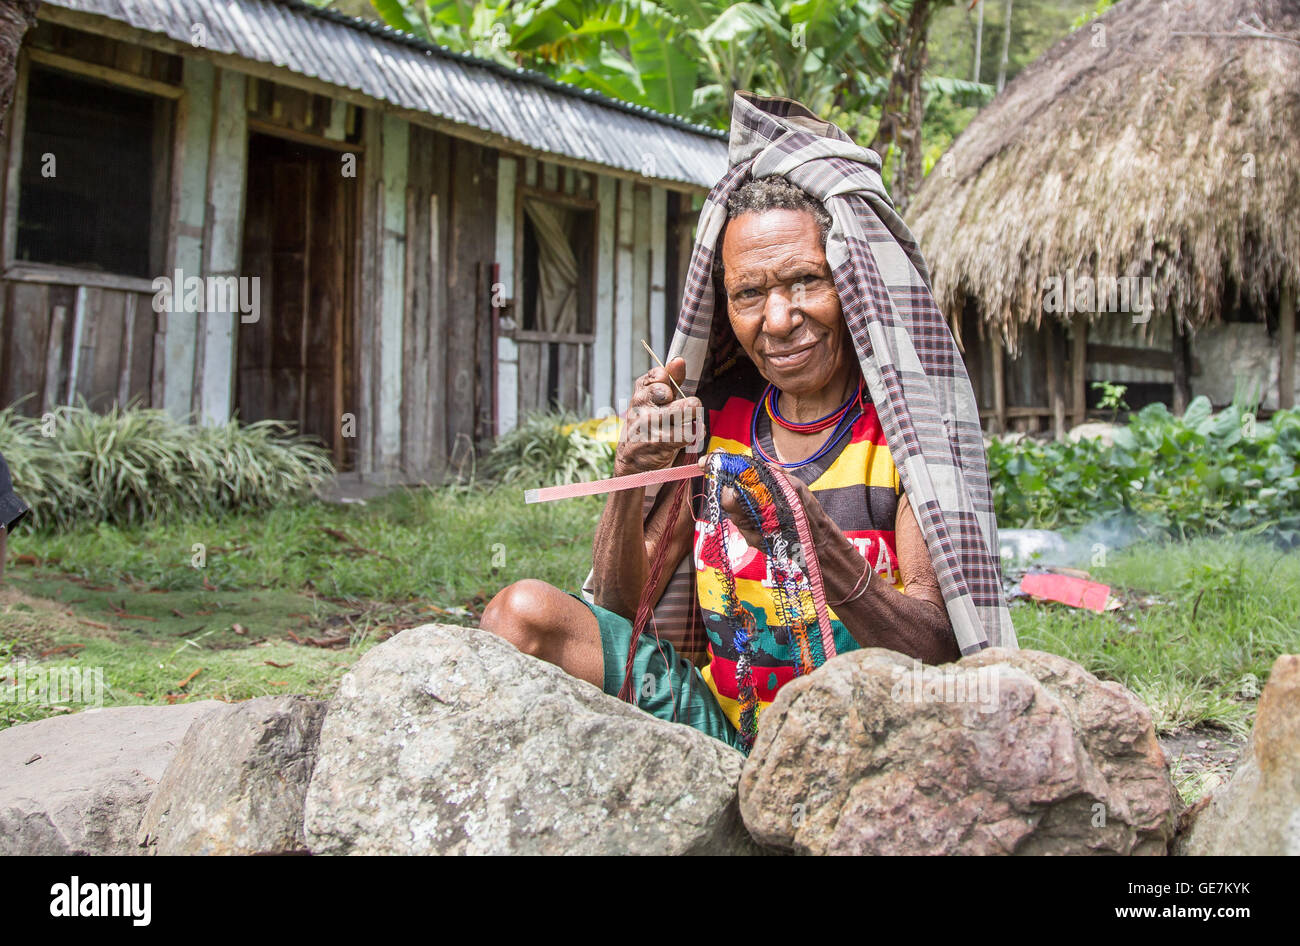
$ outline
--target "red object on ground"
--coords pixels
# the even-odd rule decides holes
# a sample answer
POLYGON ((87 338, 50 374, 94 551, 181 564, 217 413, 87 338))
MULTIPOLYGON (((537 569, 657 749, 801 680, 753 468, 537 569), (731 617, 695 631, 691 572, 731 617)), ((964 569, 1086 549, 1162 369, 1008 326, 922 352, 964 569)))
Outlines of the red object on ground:
POLYGON ((1074 607, 1080 607, 1100 612, 1105 610, 1111 589, 1107 585, 1070 576, 1047 573, 1031 573, 1024 576, 1021 581, 1021 587, 1024 592, 1037 599, 1054 601, 1074 607))

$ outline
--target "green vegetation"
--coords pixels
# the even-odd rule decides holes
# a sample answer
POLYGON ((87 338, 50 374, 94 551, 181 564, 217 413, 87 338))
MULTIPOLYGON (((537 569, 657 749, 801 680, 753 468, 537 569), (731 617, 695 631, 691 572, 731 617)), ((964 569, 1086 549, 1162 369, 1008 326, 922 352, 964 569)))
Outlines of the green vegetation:
MULTIPOLYGON (((329 696, 344 671, 369 647, 406 627, 430 621, 476 624, 490 596, 512 581, 531 576, 576 591, 587 572, 601 497, 530 506, 521 503, 524 486, 608 474, 610 430, 555 415, 530 416, 481 463, 478 483, 396 491, 366 504, 334 505, 306 498, 261 503, 227 484, 224 503, 200 502, 186 489, 145 508, 138 485, 123 492, 138 510, 129 516, 86 512, 57 520, 59 529, 21 529, 11 537, 10 587, 0 590, 0 668, 19 659, 39 668, 103 668, 105 705, 247 698, 276 692, 329 696), (177 513, 150 519, 166 501, 177 513)), ((1180 419, 1154 404, 1115 431, 1113 447, 1093 439, 1077 443, 993 442, 989 453, 999 520, 1003 526, 1118 526, 1146 540, 1090 562, 1092 577, 1109 584, 1127 606, 1101 614, 1049 603, 1020 602, 1012 612, 1022 646, 1063 654, 1099 676, 1129 686, 1148 704, 1161 734, 1213 726, 1239 738, 1248 731, 1259 691, 1277 655, 1300 651, 1300 549, 1300 483, 1300 412, 1283 410, 1264 423, 1241 405, 1216 414, 1199 398, 1180 419)), ((33 482, 52 497, 81 483, 107 490, 84 470, 107 468, 114 449, 141 458, 147 437, 77 434, 75 463, 52 467, 30 425, 7 415, 0 448, 22 458, 14 470, 25 492, 33 482), (86 444, 107 442, 97 463, 88 462, 86 444)), ((0 727, 68 710, 68 706, 0 701, 0 727)), ((1194 799, 1205 774, 1194 766, 1181 776, 1186 797, 1194 799)), ((124 421, 108 414, 106 430, 119 432, 124 421)), ((114 493, 100 491, 94 501, 110 504, 114 493)), ((194 444, 217 435, 198 430, 194 444)))
MULTIPOLYGON (((490 596, 509 582, 532 576, 577 591, 590 565, 590 541, 601 506, 599 497, 525 507, 518 487, 399 490, 363 506, 306 501, 265 510, 125 526, 102 523, 45 535, 21 527, 10 539, 9 590, 0 589, 0 669, 14 657, 45 667, 103 667, 106 706, 212 698, 235 700, 277 692, 328 696, 342 672, 370 646, 402 628, 425 622, 475 623, 490 596), (202 671, 182 688, 178 684, 200 666, 202 671)), ((61 711, 59 707, 0 702, 0 727, 61 711)))
POLYGON ((115 407, 105 413, 95 413, 83 406, 60 406, 40 419, 25 418, 12 406, 0 411, 0 449, 25 500, 32 508, 31 524, 40 529, 67 529, 92 523, 136 524, 197 514, 269 508, 306 496, 334 470, 323 450, 307 439, 292 436, 284 426, 268 420, 244 426, 234 420, 220 425, 198 426, 177 422, 160 410, 115 407))
POLYGON ((612 476, 613 449, 610 444, 592 438, 579 429, 576 417, 562 413, 537 413, 524 418, 513 430, 499 438, 483 464, 482 471, 490 480, 515 485, 551 485, 612 476))
MULTIPOLYGON (((928 36, 931 69, 938 74, 961 76, 990 84, 995 82, 1000 63, 1007 5, 1005 0, 984 0, 983 30, 978 29, 978 10, 967 1, 939 8, 935 13, 928 36), (976 36, 980 38, 980 69, 978 78, 973 75, 976 36)), ((1054 43, 1096 13, 1097 0, 1013 0, 1011 29, 1006 76, 1008 81, 1041 55, 1054 43)), ((1101 5, 1110 6, 1108 0, 1101 0, 1101 5)))
POLYGON ((1078 662, 1102 678, 1119 681, 1137 693, 1151 709, 1158 732, 1212 725, 1243 737, 1248 732, 1256 700, 1275 658, 1282 654, 1300 652, 1300 552, 1280 550, 1266 543, 1235 537, 1164 543, 1144 543, 1107 556, 1104 564, 1091 567, 1093 578, 1110 584, 1129 603, 1123 611, 1100 613, 1050 604, 1026 603, 1012 610, 1021 646, 1060 654, 1078 662))
POLYGON ((796 98, 820 113, 834 104, 858 112, 869 98, 877 100, 890 73, 893 50, 902 40, 915 0, 831 4, 806 0, 757 0, 735 3, 664 0, 478 0, 374 0, 374 8, 389 25, 436 43, 511 65, 523 65, 566 82, 659 110, 725 128, 734 90, 749 89, 796 98))
POLYGON ((1269 421, 1257 421, 1253 411, 1241 405, 1213 414, 1208 399, 1196 398, 1182 417, 1174 417, 1163 404, 1148 405, 1115 431, 1112 447, 1095 438, 1075 442, 993 441, 987 450, 996 512, 1000 524, 1057 529, 1099 522, 1121 524, 1146 537, 1232 536, 1265 534, 1284 546, 1300 545, 1300 410, 1277 411, 1269 421))

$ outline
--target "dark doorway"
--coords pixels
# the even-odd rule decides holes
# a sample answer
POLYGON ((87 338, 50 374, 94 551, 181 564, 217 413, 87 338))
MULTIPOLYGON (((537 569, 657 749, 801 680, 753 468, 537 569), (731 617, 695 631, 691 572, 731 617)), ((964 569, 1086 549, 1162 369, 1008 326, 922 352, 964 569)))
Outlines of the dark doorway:
POLYGON ((356 438, 345 415, 355 412, 352 297, 355 236, 355 177, 344 177, 339 152, 254 133, 250 138, 243 248, 244 275, 261 277, 261 319, 239 327, 237 409, 244 422, 273 418, 294 424, 303 433, 317 438, 330 450, 339 469, 353 468, 356 438))

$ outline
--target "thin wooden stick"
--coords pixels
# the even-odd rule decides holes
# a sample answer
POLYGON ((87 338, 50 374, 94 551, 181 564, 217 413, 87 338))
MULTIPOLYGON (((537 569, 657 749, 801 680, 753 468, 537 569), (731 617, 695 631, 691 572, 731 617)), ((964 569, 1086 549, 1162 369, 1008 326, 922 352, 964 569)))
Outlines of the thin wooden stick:
POLYGON ((677 392, 679 397, 684 398, 686 397, 664 364, 659 358, 652 348, 648 344, 645 339, 641 339, 641 343, 647 352, 661 368, 663 368, 668 375, 669 381, 677 392))

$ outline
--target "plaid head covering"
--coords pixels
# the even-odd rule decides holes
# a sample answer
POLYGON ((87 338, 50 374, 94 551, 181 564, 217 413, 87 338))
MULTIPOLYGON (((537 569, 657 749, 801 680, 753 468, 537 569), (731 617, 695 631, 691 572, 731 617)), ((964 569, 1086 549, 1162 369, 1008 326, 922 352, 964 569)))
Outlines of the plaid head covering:
MULTIPOLYGON (((916 243, 884 190, 879 156, 794 101, 739 92, 734 99, 729 147, 729 170, 710 192, 700 215, 686 287, 668 358, 682 357, 686 363, 685 394, 700 395, 712 381, 713 356, 735 340, 724 312, 716 327, 713 266, 731 192, 747 180, 781 175, 823 204, 833 220, 825 248, 846 323, 893 460, 928 547, 960 650, 964 655, 991 646, 1018 646, 1002 589, 997 534, 979 416, 971 384, 949 328, 932 297, 928 271, 916 243)), ((692 556, 687 556, 654 611, 655 631, 690 653, 686 608, 694 608, 692 556)))

